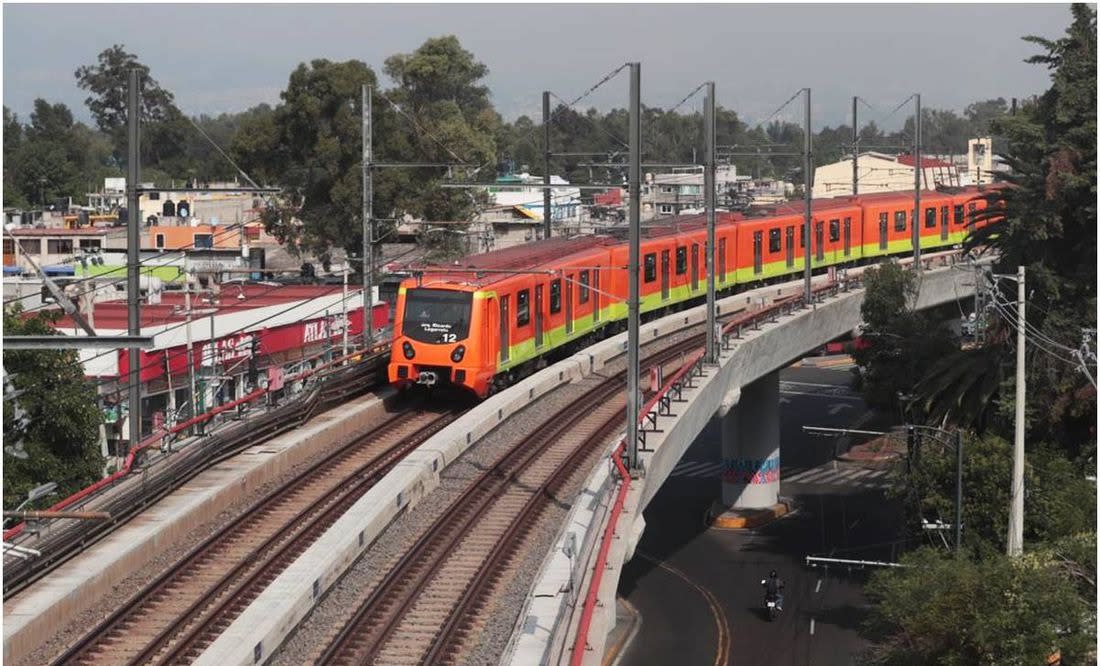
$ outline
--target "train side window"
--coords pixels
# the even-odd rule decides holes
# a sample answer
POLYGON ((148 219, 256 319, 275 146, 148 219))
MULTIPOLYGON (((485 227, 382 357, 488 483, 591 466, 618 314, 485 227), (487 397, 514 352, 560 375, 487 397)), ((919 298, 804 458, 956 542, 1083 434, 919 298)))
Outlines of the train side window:
POLYGON ((936 209, 933 207, 925 209, 925 213, 924 224, 925 228, 935 228, 936 224, 936 209))
POLYGON ((964 209, 962 205, 954 205, 954 222, 956 225, 960 225, 964 224, 965 220, 964 215, 964 209))
POLYGON ((894 227, 895 231, 902 232, 906 230, 906 211, 897 211, 894 215, 894 227))
POLYGON ((687 269, 687 247, 678 247, 676 251, 676 274, 679 275, 686 273, 687 269))
POLYGON ((829 242, 835 242, 839 241, 840 237, 840 223, 839 219, 834 219, 829 221, 829 242))
POLYGON ((657 270, 657 266, 656 253, 649 253, 644 256, 644 282, 649 283, 656 280, 657 270))
POLYGON ((581 270, 580 275, 579 304, 583 304, 589 300, 590 282, 590 275, 589 270, 581 270))
POLYGON ((562 304, 561 300, 562 286, 560 277, 551 281, 550 288, 550 313, 553 314, 560 312, 562 304))
POLYGON ((530 290, 524 289, 517 293, 516 326, 524 326, 528 324, 530 320, 530 290))
POLYGON ((782 247, 782 230, 777 228, 769 230, 769 253, 777 253, 781 251, 782 247))

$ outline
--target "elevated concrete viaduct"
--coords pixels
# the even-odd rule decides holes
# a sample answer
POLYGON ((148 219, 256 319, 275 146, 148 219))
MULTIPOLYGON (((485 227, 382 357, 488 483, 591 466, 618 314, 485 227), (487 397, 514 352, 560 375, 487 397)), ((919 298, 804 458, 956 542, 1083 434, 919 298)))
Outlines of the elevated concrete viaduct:
MULTIPOLYGON (((850 285, 841 285, 809 309, 795 309, 725 337, 717 365, 699 365, 690 381, 683 383, 667 409, 653 411, 646 422, 645 445, 640 454, 643 469, 633 478, 621 500, 623 507, 604 563, 596 561, 612 506, 617 500, 618 474, 604 465, 593 474, 583 497, 577 502, 555 550, 549 555, 517 627, 508 658, 515 664, 571 662, 575 637, 585 609, 585 597, 596 569, 601 571, 590 627, 579 627, 585 634, 583 664, 600 664, 606 636, 615 623, 615 594, 623 564, 630 559, 645 527, 642 513, 710 419, 720 417, 724 466, 722 500, 728 507, 748 509, 767 507, 777 503, 781 470, 778 411, 778 370, 819 347, 859 327, 864 293, 857 269, 849 271, 850 285), (562 551, 574 553, 566 564, 562 551)), ((922 274, 916 307, 924 310, 973 295, 973 272, 955 264, 957 255, 946 253, 925 258, 928 267, 922 274)))

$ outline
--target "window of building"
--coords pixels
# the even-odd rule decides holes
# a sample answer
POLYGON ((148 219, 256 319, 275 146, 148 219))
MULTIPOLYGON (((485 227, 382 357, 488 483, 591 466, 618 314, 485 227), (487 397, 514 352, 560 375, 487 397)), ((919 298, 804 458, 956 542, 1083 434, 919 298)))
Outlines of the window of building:
POLYGON ((47 239, 47 254, 71 254, 73 251, 73 244, 72 239, 47 239))
POLYGON ((561 300, 562 286, 561 279, 559 278, 551 281, 550 288, 550 313, 552 314, 560 312, 562 303, 561 300))
POLYGON ((20 248, 22 252, 29 254, 37 255, 41 253, 41 241, 38 239, 20 239, 19 242, 20 248))
POLYGON ((663 214, 673 214, 674 210, 672 204, 660 204, 660 212, 663 214))
POLYGON ((151 192, 147 192, 149 200, 159 200, 160 198, 160 192, 158 191, 155 191, 151 192))
POLYGON ((644 256, 644 282, 649 283, 655 281, 657 273, 657 258, 656 253, 649 253, 644 256))
POLYGON ((782 247, 782 234, 779 228, 769 230, 769 253, 776 253, 781 251, 782 247))
POLYGON ((965 223, 964 214, 964 209, 962 205, 955 205, 954 208, 954 223, 957 225, 961 225, 965 223))
POLYGON ((160 233, 155 235, 155 244, 156 248, 161 249, 165 247, 165 235, 160 233))
POLYGON ((834 219, 829 221, 829 238, 830 242, 835 242, 839 241, 840 237, 840 223, 839 219, 834 219))
POLYGON ((79 247, 82 249, 96 249, 101 248, 101 243, 100 239, 81 239, 79 242, 79 247))
POLYGON ((193 247, 196 249, 213 249, 213 234, 193 234, 193 247))
POLYGON ((687 267, 687 247, 678 247, 676 251, 676 274, 679 275, 686 273, 687 267))
POLYGON ((14 244, 12 240, 5 238, 3 241, 3 253, 6 255, 14 254, 14 244))
POLYGON ((894 215, 894 225, 895 231, 902 232, 906 230, 906 211, 897 211, 894 215))
POLYGON ((522 326, 527 325, 530 320, 530 292, 527 288, 517 293, 517 299, 516 326, 522 326))
POLYGON ((662 185, 659 190, 663 193, 675 193, 675 187, 670 185, 662 185))
POLYGON ((936 208, 925 208, 924 224, 925 228, 935 228, 936 224, 936 208))
POLYGON ((589 300, 590 284, 590 275, 589 270, 581 270, 579 278, 580 286, 578 294, 579 299, 579 303, 584 304, 589 300))
POLYGON ((700 186, 696 185, 682 185, 680 189, 680 193, 684 195, 697 195, 701 194, 701 190, 700 186))

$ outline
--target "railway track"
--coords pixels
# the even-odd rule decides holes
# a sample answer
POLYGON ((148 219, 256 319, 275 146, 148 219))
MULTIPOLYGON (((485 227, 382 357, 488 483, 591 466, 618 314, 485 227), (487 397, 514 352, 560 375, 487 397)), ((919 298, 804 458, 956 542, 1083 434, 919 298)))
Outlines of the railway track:
MULTIPOLYGON (((510 449, 494 466, 482 473, 383 578, 316 661, 325 664, 383 664, 461 663, 464 640, 478 631, 481 611, 489 605, 498 582, 506 578, 543 512, 558 496, 564 485, 581 469, 587 469, 604 450, 603 444, 622 427, 625 411, 623 388, 625 371, 593 387, 510 449)), ((702 335, 692 337, 649 356, 647 366, 675 362, 682 353, 698 347, 702 335)))
POLYGON ((381 425, 330 454, 204 541, 174 567, 160 576, 55 661, 65 664, 188 663, 284 569, 406 454, 455 418, 454 412, 423 411, 396 414, 381 425))

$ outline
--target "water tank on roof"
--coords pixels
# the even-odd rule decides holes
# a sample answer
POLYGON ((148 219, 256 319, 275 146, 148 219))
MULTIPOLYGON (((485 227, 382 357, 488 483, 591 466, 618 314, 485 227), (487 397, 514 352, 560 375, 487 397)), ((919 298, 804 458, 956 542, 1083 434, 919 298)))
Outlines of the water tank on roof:
POLYGON ((176 213, 178 217, 185 218, 191 215, 191 210, 190 203, 186 200, 181 200, 176 206, 176 213))
POLYGON ((176 214, 176 205, 171 199, 167 199, 162 206, 162 215, 166 217, 174 217, 176 214))

